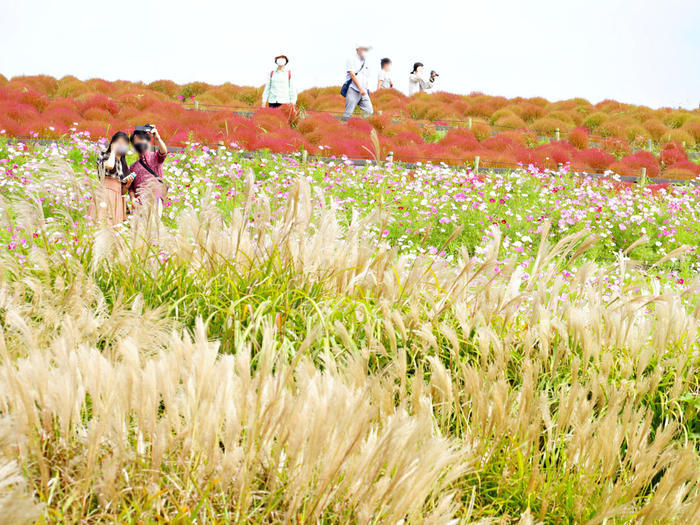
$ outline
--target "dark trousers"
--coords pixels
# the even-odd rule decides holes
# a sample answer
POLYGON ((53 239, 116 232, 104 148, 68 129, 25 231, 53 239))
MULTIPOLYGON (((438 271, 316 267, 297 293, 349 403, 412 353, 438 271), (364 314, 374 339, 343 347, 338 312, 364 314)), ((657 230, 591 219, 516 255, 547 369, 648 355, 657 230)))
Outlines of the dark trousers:
POLYGON ((268 107, 274 108, 278 108, 283 104, 279 103, 268 103, 268 107))

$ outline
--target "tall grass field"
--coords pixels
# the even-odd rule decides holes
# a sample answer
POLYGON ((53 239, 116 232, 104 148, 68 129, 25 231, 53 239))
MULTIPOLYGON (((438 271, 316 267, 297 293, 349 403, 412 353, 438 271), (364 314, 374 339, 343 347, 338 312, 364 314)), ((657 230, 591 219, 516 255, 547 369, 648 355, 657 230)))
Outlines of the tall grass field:
POLYGON ((165 175, 171 187, 160 218, 149 204, 134 210, 127 223, 113 228, 87 216, 98 186, 94 165, 99 146, 78 135, 44 146, 0 141, 0 524, 137 523, 219 524, 230 523, 589 523, 698 523, 700 504, 700 185, 625 185, 614 179, 591 179, 561 170, 518 169, 504 175, 430 164, 411 169, 391 164, 357 167, 344 160, 302 162, 301 155, 245 157, 240 151, 191 145, 166 159, 165 175))

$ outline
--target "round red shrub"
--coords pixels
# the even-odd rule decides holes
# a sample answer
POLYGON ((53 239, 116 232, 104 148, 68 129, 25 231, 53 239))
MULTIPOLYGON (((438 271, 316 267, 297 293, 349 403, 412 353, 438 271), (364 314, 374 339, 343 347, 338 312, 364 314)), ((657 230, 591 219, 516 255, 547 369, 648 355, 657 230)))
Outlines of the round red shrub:
POLYGON ((69 107, 56 106, 50 108, 43 112, 42 117, 47 123, 54 125, 62 125, 70 127, 74 125, 74 123, 80 122, 82 118, 78 113, 69 107))
POLYGON ((657 176, 660 172, 659 163, 654 155, 646 151, 639 151, 631 155, 625 157, 620 161, 623 165, 638 173, 644 166, 647 170, 647 176, 657 176))
POLYGON ((283 113, 274 108, 262 108, 257 110, 253 116, 253 122, 264 130, 269 131, 276 129, 288 128, 289 124, 287 119, 283 113))
POLYGON ((694 178, 700 175, 700 165, 688 160, 682 160, 668 166, 664 171, 663 174, 665 176, 683 178, 694 178))
POLYGON ((94 108, 103 110, 115 116, 119 111, 119 105, 114 101, 105 95, 103 94, 96 94, 89 97, 80 105, 81 112, 84 116, 87 110, 94 108))
POLYGON ((587 148, 589 143, 589 131, 587 127, 583 126, 580 126, 575 128, 568 133, 568 141, 575 147, 580 150, 587 148))
POLYGON ((688 160, 687 155, 681 145, 675 142, 671 142, 666 144, 663 149, 660 153, 659 158, 663 165, 668 166, 684 161, 688 160))
POLYGON ((39 119, 39 111, 34 106, 17 102, 9 101, 0 102, 0 114, 13 120, 18 123, 22 123, 39 119))
POLYGON ((606 152, 616 157, 616 159, 620 159, 623 157, 632 153, 632 149, 627 140, 616 137, 605 137, 601 143, 601 149, 606 152))
POLYGON ((603 172, 610 168, 616 160, 614 156, 600 149, 594 148, 588 148, 575 153, 572 164, 575 169, 579 169, 591 172, 603 172))
POLYGON ((346 124, 348 127, 363 133, 369 134, 373 128, 371 123, 365 119, 361 118, 354 117, 349 119, 346 124))
POLYGON ((463 151, 471 151, 479 149, 481 147, 473 131, 465 128, 455 128, 449 130, 443 138, 438 142, 443 146, 457 149, 463 151))

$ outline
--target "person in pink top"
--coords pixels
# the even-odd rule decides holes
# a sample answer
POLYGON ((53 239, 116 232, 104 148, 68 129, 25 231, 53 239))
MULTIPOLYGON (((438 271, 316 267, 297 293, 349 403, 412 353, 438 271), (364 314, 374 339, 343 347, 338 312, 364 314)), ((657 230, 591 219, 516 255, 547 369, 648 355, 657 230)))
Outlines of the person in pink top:
POLYGON ((168 154, 167 148, 155 125, 138 126, 132 134, 130 140, 134 148, 139 155, 139 159, 129 166, 129 170, 135 176, 129 192, 133 202, 138 203, 151 194, 156 200, 159 212, 162 210, 162 202, 167 192, 167 186, 163 179, 163 164, 168 154), (151 144, 155 142, 156 150, 152 151, 151 144))

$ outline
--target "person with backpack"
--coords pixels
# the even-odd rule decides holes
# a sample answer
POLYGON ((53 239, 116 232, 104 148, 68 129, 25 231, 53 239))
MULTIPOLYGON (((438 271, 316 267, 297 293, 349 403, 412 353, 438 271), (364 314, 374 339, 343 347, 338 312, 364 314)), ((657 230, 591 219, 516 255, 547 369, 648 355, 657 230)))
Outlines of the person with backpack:
POLYGON ((371 49, 371 46, 363 44, 356 47, 356 53, 346 62, 346 80, 341 89, 341 95, 345 96, 346 102, 343 118, 350 118, 358 105, 367 117, 373 113, 373 109, 368 90, 369 80, 369 69, 366 63, 367 55, 371 49))
POLYGON ((276 69, 271 71, 265 85, 262 97, 262 107, 266 106, 276 108, 286 104, 296 104, 297 98, 297 94, 293 84, 291 72, 286 67, 289 61, 287 55, 280 55, 275 58, 276 69))
POLYGON ((163 164, 168 154, 168 150, 155 125, 147 124, 143 126, 137 126, 129 139, 140 158, 129 166, 129 170, 134 176, 133 182, 128 192, 134 203, 141 204, 145 198, 155 198, 158 214, 162 214, 162 204, 167 192, 168 187, 163 178, 163 164), (156 149, 152 152, 151 143, 156 142, 156 149))

